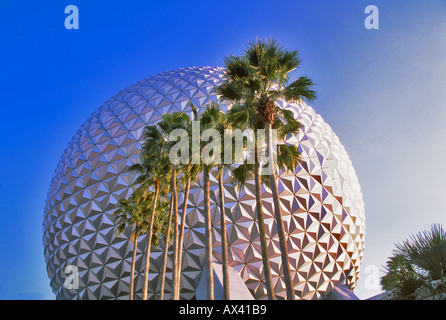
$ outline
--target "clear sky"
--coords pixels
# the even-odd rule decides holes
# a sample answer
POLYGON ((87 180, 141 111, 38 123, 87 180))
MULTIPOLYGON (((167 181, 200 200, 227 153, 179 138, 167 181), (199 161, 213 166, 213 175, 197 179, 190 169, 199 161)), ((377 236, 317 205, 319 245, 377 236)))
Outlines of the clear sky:
MULTIPOLYGON (((57 162, 74 133, 91 113, 117 92, 142 79, 161 72, 189 66, 222 66, 224 57, 230 54, 240 54, 247 42, 259 37, 273 37, 288 49, 297 49, 303 59, 302 72, 315 80, 319 98, 311 105, 332 127, 349 153, 361 184, 367 217, 366 244, 363 271, 368 266, 382 267, 397 243, 435 223, 446 224, 445 168, 446 148, 446 0, 417 1, 413 0, 353 0, 333 1, 311 0, 263 1, 223 0, 219 1, 85 0, 53 1, 0 0, 0 219, 0 299, 53 299, 45 268, 42 243, 42 221, 47 190, 57 162), (79 7, 80 30, 65 30, 65 8, 68 4, 79 7), (376 5, 379 10, 379 30, 367 30, 364 25, 366 5, 376 5)), ((356 293, 363 299, 380 292, 364 286, 368 275, 362 274, 356 293)))

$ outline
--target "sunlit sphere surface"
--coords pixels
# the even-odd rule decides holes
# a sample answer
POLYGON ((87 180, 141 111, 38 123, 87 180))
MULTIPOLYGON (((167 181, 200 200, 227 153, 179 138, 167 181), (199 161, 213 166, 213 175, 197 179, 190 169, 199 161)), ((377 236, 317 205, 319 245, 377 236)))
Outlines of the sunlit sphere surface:
MULTIPOLYGON (((133 246, 129 238, 131 229, 117 237, 112 214, 118 201, 131 195, 135 175, 128 171, 128 167, 139 160, 144 126, 157 123, 163 114, 178 111, 191 112, 190 101, 199 108, 217 99, 213 89, 223 81, 224 69, 211 67, 191 67, 163 73, 145 79, 132 85, 114 96, 92 114, 76 133, 63 153, 50 184, 44 213, 43 232, 44 255, 51 287, 58 299, 128 299, 133 246), (79 278, 78 289, 67 287, 67 279, 72 273, 66 267, 71 265, 77 267, 79 278)), ((336 286, 347 282, 354 289, 363 257, 365 230, 365 215, 360 186, 349 156, 330 126, 309 106, 278 101, 279 105, 291 110, 303 126, 298 135, 290 137, 286 142, 298 144, 303 160, 294 173, 282 172, 278 182, 293 280, 297 296, 303 299, 323 299, 336 286)), ((230 266, 236 270, 255 299, 266 299, 260 242, 256 217, 254 182, 250 180, 242 190, 233 188, 229 172, 225 177, 226 216, 230 266)), ((204 210, 202 182, 201 176, 190 192, 186 219, 181 289, 181 299, 193 299, 204 265, 204 210)), ((286 296, 277 232, 270 189, 266 186, 262 191, 269 254, 275 291, 278 298, 286 296)), ((216 178, 211 176, 211 204, 213 229, 214 261, 221 262, 219 195, 216 178)), ((158 299, 164 242, 161 247, 152 251, 150 268, 149 299, 158 299)), ((146 236, 141 236, 137 248, 135 287, 137 300, 142 296, 146 243, 146 236)), ((171 297, 171 259, 170 255, 167 264, 166 299, 171 297)), ((179 208, 181 213, 183 194, 179 192, 179 208)))

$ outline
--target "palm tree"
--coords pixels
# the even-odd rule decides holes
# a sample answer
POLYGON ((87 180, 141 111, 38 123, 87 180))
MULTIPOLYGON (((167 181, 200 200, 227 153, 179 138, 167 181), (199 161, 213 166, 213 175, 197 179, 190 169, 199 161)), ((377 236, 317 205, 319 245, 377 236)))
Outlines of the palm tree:
MULTIPOLYGON (((263 209, 262 204, 261 185, 268 185, 269 181, 268 177, 260 174, 260 161, 262 148, 252 154, 248 154, 246 158, 241 165, 232 170, 233 181, 236 186, 241 187, 249 180, 253 178, 255 182, 256 200, 256 211, 259 222, 259 233, 262 251, 262 255, 265 277, 265 283, 267 290, 268 298, 271 300, 275 299, 271 276, 271 272, 269 263, 263 209), (254 164, 248 162, 249 157, 254 157, 254 164)), ((301 125, 294 117, 293 112, 288 110, 283 110, 283 118, 276 118, 274 126, 278 131, 278 136, 281 140, 278 147, 277 158, 277 166, 283 170, 294 171, 298 163, 301 159, 301 155, 297 145, 287 145, 283 140, 290 134, 296 134, 301 125)), ((247 108, 241 105, 235 105, 227 113, 228 122, 235 128, 243 130, 250 128, 255 128, 254 132, 255 146, 263 146, 262 137, 257 135, 257 129, 261 129, 261 124, 259 120, 255 115, 252 108, 247 108)))
MULTIPOLYGON (((230 300, 229 268, 228 245, 226 222, 225 205, 225 195, 224 182, 223 180, 225 172, 230 168, 222 161, 220 165, 218 166, 217 175, 219 194, 220 220, 221 238, 222 255, 222 259, 223 285, 223 300, 230 300)), ((222 137, 224 137, 225 133, 225 118, 223 121, 216 126, 222 137)), ((221 149, 224 150, 224 147, 221 149)))
MULTIPOLYGON (((180 274, 181 270, 178 269, 181 249, 179 245, 179 241, 178 208, 178 199, 177 186, 178 172, 180 167, 179 164, 174 163, 169 160, 165 161, 171 166, 171 195, 173 199, 172 203, 173 207, 173 218, 175 222, 174 229, 174 251, 172 276, 173 290, 173 300, 179 300, 180 284, 180 274)), ((162 133, 164 141, 168 141, 166 145, 166 151, 169 155, 170 149, 173 145, 173 141, 169 141, 169 136, 172 131, 176 129, 181 129, 186 130, 190 122, 190 118, 183 112, 175 112, 171 114, 164 114, 158 124, 162 133)), ((184 222, 184 216, 183 218, 183 224, 184 222)))
POLYGON ((298 68, 302 62, 296 51, 288 51, 279 46, 275 40, 268 40, 264 41, 259 39, 249 44, 243 56, 231 56, 224 59, 227 70, 225 79, 222 84, 217 90, 224 100, 241 103, 255 109, 266 130, 266 144, 269 169, 268 174, 273 197, 275 212, 275 217, 278 229, 279 242, 283 267, 284 279, 286 285, 287 299, 294 299, 295 297, 289 264, 288 253, 283 221, 278 192, 276 168, 277 164, 273 149, 273 125, 278 117, 282 115, 283 109, 276 104, 275 100, 282 99, 299 102, 305 99, 309 101, 315 99, 316 94, 311 88, 313 84, 308 77, 302 76, 290 83, 290 73, 298 68))
POLYGON ((227 121, 226 114, 221 111, 220 105, 212 101, 209 106, 209 110, 208 112, 211 117, 207 120, 218 133, 220 137, 220 158, 217 165, 216 176, 218 181, 219 199, 220 223, 221 244, 222 252, 222 262, 223 284, 223 300, 230 300, 229 273, 228 248, 228 244, 226 228, 225 200, 224 183, 223 179, 224 175, 229 169, 230 164, 226 164, 223 160, 225 156, 225 141, 229 138, 227 131, 227 121))
POLYGON ((180 180, 184 190, 183 203, 181 217, 181 223, 179 232, 178 249, 178 262, 177 269, 179 270, 180 276, 176 280, 174 287, 176 291, 176 296, 180 296, 180 285, 182 265, 183 249, 186 216, 190 190, 192 184, 197 180, 202 168, 201 163, 197 164, 192 162, 192 136, 193 138, 192 129, 192 121, 198 119, 198 114, 197 110, 192 102, 190 102, 192 112, 190 117, 189 115, 183 113, 180 118, 185 121, 181 124, 186 126, 180 129, 186 129, 188 140, 189 149, 188 162, 179 164, 179 170, 182 176, 180 180))
MULTIPOLYGON (((260 174, 260 164, 257 153, 255 152, 249 156, 254 157, 255 161, 254 165, 249 163, 246 158, 242 163, 232 170, 232 174, 233 184, 239 188, 243 187, 248 180, 254 175, 256 200, 256 215, 258 220, 258 224, 262 256, 263 270, 264 268, 265 283, 267 294, 269 300, 274 300, 275 296, 272 281, 271 269, 269 260, 263 211, 261 191, 262 177, 260 174)), ((227 123, 234 129, 239 129, 243 131, 246 129, 254 128, 254 138, 257 142, 257 130, 261 125, 252 108, 247 108, 244 106, 239 104, 232 107, 227 113, 227 123)), ((241 159, 234 159, 235 161, 239 161, 241 159)))
POLYGON ((147 300, 148 280, 148 275, 150 264, 150 256, 153 231, 153 226, 155 219, 157 205, 160 193, 164 194, 167 187, 164 182, 170 176, 170 166, 168 160, 168 154, 166 151, 166 143, 161 133, 155 125, 145 127, 144 136, 144 140, 141 151, 141 161, 131 166, 129 170, 140 174, 135 181, 135 184, 140 186, 139 188, 151 205, 151 212, 146 219, 148 220, 146 226, 148 238, 148 243, 145 270, 145 277, 143 293, 143 300, 147 300), (152 193, 150 190, 151 188, 155 190, 152 193))
POLYGON ((130 280, 130 300, 133 300, 134 296, 134 280, 136 257, 138 241, 139 236, 142 232, 141 225, 143 218, 142 202, 141 194, 137 192, 133 192, 129 198, 130 199, 122 199, 117 203, 117 207, 113 213, 114 218, 116 225, 116 234, 118 235, 123 233, 129 227, 133 228, 133 230, 130 239, 134 244, 133 252, 132 257, 132 262, 130 280))
POLYGON ((446 230, 439 224, 431 226, 430 230, 421 232, 397 245, 393 255, 386 263, 386 273, 381 279, 381 284, 385 290, 389 293, 388 298, 393 299, 402 299, 406 300, 415 299, 446 299, 446 230))
POLYGON ((213 260, 212 247, 212 226, 210 206, 210 172, 215 165, 221 163, 221 136, 219 131, 214 128, 219 124, 223 124, 224 115, 216 104, 210 104, 205 111, 201 113, 199 119, 201 132, 205 135, 209 133, 208 139, 212 138, 212 142, 206 145, 202 145, 201 150, 201 156, 203 164, 204 198, 205 220, 205 239, 207 275, 207 300, 214 300, 213 260))

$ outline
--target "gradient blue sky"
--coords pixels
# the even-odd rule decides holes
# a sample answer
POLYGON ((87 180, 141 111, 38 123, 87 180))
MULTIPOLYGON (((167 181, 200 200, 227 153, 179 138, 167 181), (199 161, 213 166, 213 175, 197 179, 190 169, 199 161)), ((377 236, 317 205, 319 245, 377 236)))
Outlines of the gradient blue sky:
MULTIPOLYGON (((366 247, 363 269, 369 265, 382 267, 397 242, 436 223, 446 224, 446 173, 444 161, 446 157, 446 0, 414 1, 403 0, 283 1, 185 1, 87 1, 83 0, 55 1, 0 0, 0 92, 1 96, 0 161, 0 299, 53 299, 45 268, 42 244, 42 221, 46 195, 53 172, 62 153, 74 133, 92 112, 117 92, 137 81, 160 72, 188 66, 222 66, 224 56, 241 53, 247 42, 259 37, 275 37, 285 48, 298 49, 303 60, 302 72, 315 80, 319 98, 312 105, 332 127, 348 151, 362 186, 367 218, 366 247), (71 4, 77 5, 80 12, 80 30, 66 30, 64 8, 71 4), (380 30, 366 30, 364 8, 370 4, 378 6, 380 13, 380 30)), ((362 299, 380 292, 364 288, 367 275, 362 274, 356 292, 362 299)))

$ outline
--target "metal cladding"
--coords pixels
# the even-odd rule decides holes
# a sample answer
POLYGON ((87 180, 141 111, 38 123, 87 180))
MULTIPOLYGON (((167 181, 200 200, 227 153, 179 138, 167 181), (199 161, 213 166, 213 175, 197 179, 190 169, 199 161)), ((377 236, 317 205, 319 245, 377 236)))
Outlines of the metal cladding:
MULTIPOLYGON (((76 133, 61 157, 51 182, 44 213, 43 236, 44 254, 51 286, 57 299, 128 299, 132 256, 134 244, 129 239, 130 229, 120 236, 116 235, 112 214, 118 201, 130 195, 135 175, 128 172, 128 167, 139 160, 143 130, 146 125, 156 124, 164 113, 179 111, 190 113, 190 100, 199 108, 218 99, 213 92, 224 76, 224 68, 192 67, 159 74, 140 81, 120 92, 95 111, 76 133), (66 267, 71 265, 77 267, 79 278, 78 289, 67 287, 65 283, 70 275, 66 267)), ((335 286, 348 282, 353 288, 356 284, 363 255, 365 231, 365 216, 360 186, 350 159, 338 138, 320 116, 310 106, 277 101, 280 105, 293 111, 303 126, 297 136, 290 137, 287 142, 299 145, 303 160, 293 173, 281 173, 278 183, 292 274, 297 296, 303 299, 324 299, 335 286)), ((239 274, 256 299, 266 298, 259 236, 255 213, 255 190, 253 180, 240 190, 232 187, 230 174, 225 175, 225 189, 227 231, 229 246, 229 263, 239 274)), ((204 264, 204 208, 201 175, 198 182, 191 188, 187 211, 182 270, 181 299, 193 299, 204 264)), ((262 187, 262 193, 269 255, 275 292, 278 297, 285 298, 285 286, 281 276, 281 260, 271 192, 268 187, 262 187)), ((221 263, 219 196, 217 180, 211 175, 211 203, 213 230, 214 260, 221 263)), ((149 299, 158 299, 163 246, 161 242, 161 247, 151 252, 149 299)), ((146 244, 146 236, 141 236, 138 241, 135 281, 136 298, 142 297, 146 244)), ((167 264, 166 298, 170 299, 172 262, 170 255, 167 264)), ((179 211, 181 215, 183 194, 179 192, 179 211)))

